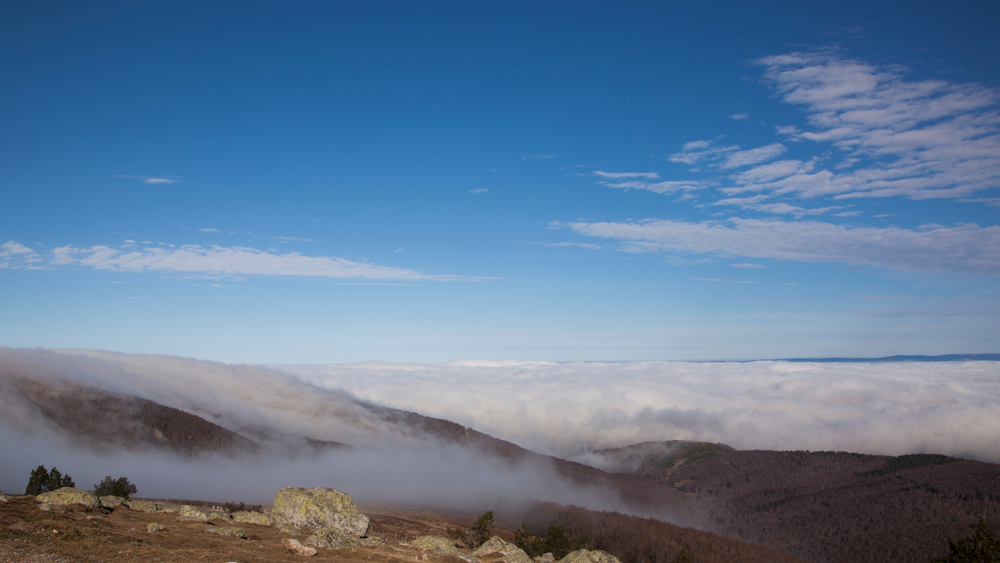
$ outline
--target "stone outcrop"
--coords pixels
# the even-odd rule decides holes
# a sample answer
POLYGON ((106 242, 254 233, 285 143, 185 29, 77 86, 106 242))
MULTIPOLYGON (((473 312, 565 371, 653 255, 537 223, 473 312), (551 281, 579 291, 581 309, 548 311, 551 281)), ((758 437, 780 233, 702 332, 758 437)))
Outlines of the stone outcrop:
POLYGON ((208 514, 192 506, 185 505, 180 508, 178 515, 178 520, 191 521, 199 521, 206 522, 211 519, 208 514))
POLYGON ((90 508, 96 508, 100 507, 100 502, 94 494, 88 491, 69 487, 64 487, 57 490, 43 493, 35 497, 35 502, 50 505, 60 505, 81 504, 90 508))
POLYGON ((147 524, 147 533, 154 533, 160 531, 166 530, 166 526, 155 522, 147 524))
POLYGON ((315 556, 318 552, 316 548, 304 546, 297 540, 289 538, 284 538, 282 542, 285 548, 297 555, 309 557, 310 556, 315 556))
POLYGON ((515 550, 521 549, 515 545, 505 540, 498 536, 493 536, 472 553, 478 557, 480 557, 496 553, 500 553, 501 555, 505 555, 515 550))
POLYGON ((251 511, 240 511, 232 513, 232 521, 235 523, 254 524, 264 526, 271 526, 275 524, 274 519, 270 515, 251 511))
POLYGON ((413 546, 425 550, 432 551, 436 553, 461 557, 467 557, 456 548, 453 541, 446 538, 435 536, 420 536, 409 543, 413 546))
POLYGON ((498 560, 501 562, 506 563, 534 563, 532 558, 524 551, 517 547, 516 549, 506 554, 498 560))
POLYGON ((244 540, 246 536, 246 530, 242 528, 231 526, 210 526, 205 529, 208 532, 221 535, 236 537, 244 540))
POLYGON ((305 540, 305 544, 320 548, 330 548, 334 549, 359 547, 360 543, 355 537, 346 535, 334 529, 320 530, 305 540))
POLYGON ((105 496, 99 497, 99 501, 101 506, 107 508, 115 508, 124 505, 126 500, 122 497, 108 495, 110 496, 105 496))
POLYGON ((621 563, 617 558, 601 550, 592 550, 580 549, 567 554, 559 563, 621 563))
POLYGON ((129 500, 124 503, 127 508, 131 510, 143 512, 155 512, 159 511, 160 507, 152 501, 133 500, 129 500))
POLYGON ((287 487, 278 491, 271 513, 276 525, 311 530, 321 530, 334 529, 353 537, 366 536, 370 519, 358 510, 349 496, 335 489, 318 487, 310 489, 298 487, 287 487))

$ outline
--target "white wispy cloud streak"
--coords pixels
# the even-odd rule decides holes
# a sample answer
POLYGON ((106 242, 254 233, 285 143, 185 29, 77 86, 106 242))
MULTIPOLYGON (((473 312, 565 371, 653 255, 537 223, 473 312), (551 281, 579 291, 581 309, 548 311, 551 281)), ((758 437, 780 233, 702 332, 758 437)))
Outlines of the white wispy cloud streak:
POLYGON ((600 171, 594 171, 593 174, 600 177, 608 179, 621 179, 632 178, 655 179, 659 179, 659 174, 654 172, 641 172, 643 173, 630 172, 616 173, 600 171))
POLYGON ((49 264, 56 266, 74 265, 114 271, 195 273, 209 275, 246 275, 315 277, 345 279, 432 280, 442 281, 468 279, 451 275, 428 275, 412 270, 352 261, 337 257, 309 256, 298 253, 280 253, 245 247, 233 247, 186 245, 177 248, 151 247, 125 250, 104 246, 81 247, 65 246, 52 249, 49 264))
POLYGON ((969 224, 952 227, 930 226, 926 229, 912 230, 899 228, 851 227, 815 221, 788 221, 733 218, 723 222, 694 222, 654 219, 639 221, 554 224, 567 227, 582 235, 622 241, 624 250, 635 252, 659 252, 664 251, 812 262, 831 262, 915 271, 961 272, 989 276, 1000 276, 1000 227, 969 224))
MULTIPOLYGON (((870 65, 829 52, 797 53, 761 58, 754 63, 764 68, 764 81, 775 89, 782 101, 803 108, 808 116, 808 130, 786 125, 776 130, 791 141, 808 141, 838 149, 842 157, 828 168, 797 160, 767 166, 730 177, 732 185, 722 188, 727 193, 758 191, 809 197, 830 196, 835 198, 904 196, 915 199, 964 197, 1000 184, 1000 113, 996 110, 1000 94, 997 90, 974 84, 958 84, 941 80, 911 81, 904 77, 905 69, 870 65)), ((736 153, 728 148, 715 148, 702 141, 687 145, 670 159, 689 164, 736 153)), ((735 159, 733 165, 750 164, 749 160, 735 159)), ((768 160, 762 152, 760 163, 768 160)))
POLYGON ((177 183, 183 182, 180 178, 171 176, 149 176, 127 175, 116 175, 117 178, 128 178, 141 180, 144 183, 154 185, 159 185, 177 183))

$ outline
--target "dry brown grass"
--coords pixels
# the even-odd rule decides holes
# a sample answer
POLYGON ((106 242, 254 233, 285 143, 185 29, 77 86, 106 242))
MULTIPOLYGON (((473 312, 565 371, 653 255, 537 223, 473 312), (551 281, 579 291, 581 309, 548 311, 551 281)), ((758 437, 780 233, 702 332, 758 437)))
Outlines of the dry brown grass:
MULTIPOLYGON (((77 505, 49 512, 38 510, 32 497, 9 497, 9 502, 0 504, 0 560, 21 561, 17 554, 49 554, 53 561, 125 563, 138 561, 143 563, 234 562, 244 563, 322 561, 357 561, 367 563, 395 563, 421 561, 448 563, 464 563, 456 558, 429 553, 402 544, 418 535, 445 535, 445 528, 464 524, 460 521, 421 512, 383 508, 367 510, 373 525, 373 535, 387 539, 385 546, 335 550, 321 548, 317 556, 304 559, 287 551, 282 545, 282 539, 289 536, 304 542, 308 535, 288 536, 271 527, 238 524, 247 531, 247 540, 207 533, 205 523, 177 521, 175 513, 146 513, 127 510, 90 509, 77 505), (167 530, 152 533, 147 532, 147 525, 154 522, 165 525, 167 530)), ((221 519, 214 519, 209 525, 233 525, 221 519)))

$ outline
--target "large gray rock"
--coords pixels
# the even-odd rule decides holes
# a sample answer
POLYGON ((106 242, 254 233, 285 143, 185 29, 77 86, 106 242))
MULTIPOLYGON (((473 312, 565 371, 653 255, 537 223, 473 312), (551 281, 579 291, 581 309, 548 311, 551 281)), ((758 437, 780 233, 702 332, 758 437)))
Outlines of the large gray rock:
POLYGON ((455 545, 453 541, 446 538, 435 536, 420 536, 409 543, 413 546, 425 550, 432 551, 436 553, 460 557, 464 556, 455 545))
POLYGON ((472 553, 474 556, 481 557, 496 553, 504 555, 520 549, 515 545, 505 540, 498 536, 493 536, 472 553))
POLYGON ((357 537, 366 536, 370 520, 358 510, 349 496, 335 489, 318 487, 310 489, 298 487, 287 487, 278 491, 270 514, 274 519, 276 525, 291 528, 318 530, 335 529, 346 535, 357 537))
POLYGON ((100 502, 96 495, 88 491, 69 487, 64 487, 57 490, 43 493, 35 497, 35 502, 50 505, 60 505, 81 504, 91 508, 96 508, 100 507, 100 502))

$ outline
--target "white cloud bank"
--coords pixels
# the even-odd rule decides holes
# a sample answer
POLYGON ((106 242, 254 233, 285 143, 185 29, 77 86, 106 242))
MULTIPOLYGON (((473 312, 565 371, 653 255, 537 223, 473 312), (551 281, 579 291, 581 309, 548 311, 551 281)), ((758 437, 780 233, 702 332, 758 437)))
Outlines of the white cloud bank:
MULTIPOLYGON (((187 245, 177 248, 150 247, 135 250, 133 244, 126 250, 103 246, 83 248, 64 246, 53 249, 47 264, 51 266, 75 265, 114 271, 192 273, 216 276, 251 275, 317 277, 343 279, 418 280, 454 281, 468 278, 450 275, 429 275, 412 270, 352 261, 336 257, 308 256, 297 253, 279 253, 244 247, 234 247, 187 245)), ((0 267, 22 267, 27 264, 37 266, 41 260, 33 250, 12 240, 0 247, 0 267)))
POLYGON ((726 443, 739 449, 808 450, 834 450, 897 455, 916 452, 933 452, 1000 462, 1000 362, 901 363, 798 363, 769 361, 742 363, 629 362, 625 363, 567 363, 496 361, 462 361, 432 365, 371 363, 319 366, 279 366, 283 370, 330 388, 345 389, 360 398, 457 422, 533 449, 560 455, 645 441, 684 439, 726 443))
POLYGON ((724 222, 692 222, 654 219, 622 222, 571 223, 564 225, 581 235, 623 241, 625 250, 639 252, 665 251, 801 261, 810 262, 832 262, 913 271, 957 272, 1000 277, 1000 226, 980 227, 972 223, 955 227, 933 226, 920 230, 868 227, 850 227, 815 221, 787 221, 732 218, 724 222))

